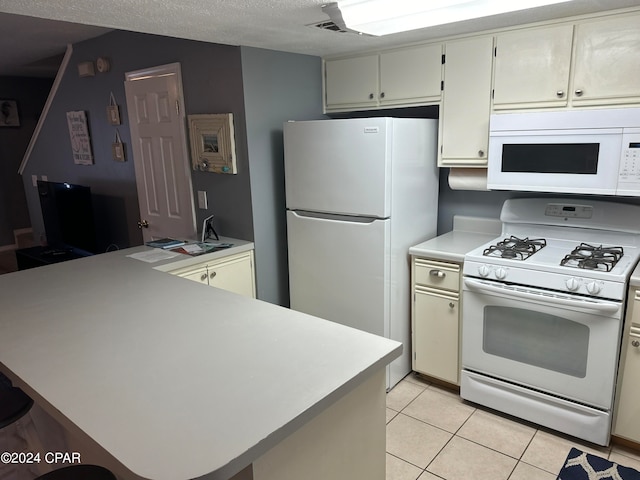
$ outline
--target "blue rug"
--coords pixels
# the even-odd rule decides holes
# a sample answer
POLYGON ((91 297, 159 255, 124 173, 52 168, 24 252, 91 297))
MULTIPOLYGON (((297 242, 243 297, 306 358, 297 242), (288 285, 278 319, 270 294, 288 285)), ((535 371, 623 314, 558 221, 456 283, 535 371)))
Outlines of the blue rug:
POLYGON ((640 480, 640 472, 632 468, 626 467, 594 455, 583 452, 573 447, 568 455, 564 465, 559 474, 556 480, 640 480))

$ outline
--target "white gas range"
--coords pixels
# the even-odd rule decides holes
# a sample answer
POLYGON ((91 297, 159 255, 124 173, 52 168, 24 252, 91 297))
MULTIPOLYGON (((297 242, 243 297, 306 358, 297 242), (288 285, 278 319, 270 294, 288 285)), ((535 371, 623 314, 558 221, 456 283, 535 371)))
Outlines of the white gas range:
POLYGON ((608 445, 616 374, 628 279, 640 257, 640 206, 598 201, 537 198, 506 200, 502 210, 503 233, 500 237, 468 253, 463 266, 463 315, 461 397, 602 445, 608 445))

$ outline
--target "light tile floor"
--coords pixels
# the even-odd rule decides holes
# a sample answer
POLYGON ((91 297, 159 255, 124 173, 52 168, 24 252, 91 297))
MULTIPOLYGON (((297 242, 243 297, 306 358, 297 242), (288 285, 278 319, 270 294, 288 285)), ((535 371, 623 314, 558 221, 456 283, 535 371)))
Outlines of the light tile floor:
POLYGON ((418 375, 410 374, 387 394, 387 447, 386 480, 555 480, 571 447, 592 453, 629 467, 640 469, 640 453, 618 445, 603 447, 587 443, 490 410, 462 400, 457 393, 426 381, 418 375))

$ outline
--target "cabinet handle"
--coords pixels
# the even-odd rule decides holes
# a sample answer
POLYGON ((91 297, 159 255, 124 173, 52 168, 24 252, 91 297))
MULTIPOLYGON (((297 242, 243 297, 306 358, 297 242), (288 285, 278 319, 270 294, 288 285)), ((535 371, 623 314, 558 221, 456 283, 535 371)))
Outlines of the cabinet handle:
POLYGON ((201 277, 201 281, 205 281, 207 279, 207 275, 206 274, 202 274, 201 277))
POLYGON ((218 274, 214 271, 208 276, 212 279, 218 274))
POLYGON ((576 89, 575 91, 575 95, 579 97, 583 95, 584 91, 580 89, 576 89))
POLYGON ((633 340, 631 343, 633 347, 637 347, 636 348, 640 346, 640 341, 636 340, 633 340))
POLYGON ((446 275, 446 273, 440 270, 434 269, 429 271, 430 276, 440 278, 444 278, 446 275))
POLYGON ((559 98, 563 98, 564 96, 564 92, 563 90, 559 90, 556 92, 556 96, 559 98))
POLYGON ((451 303, 450 301, 449 306, 452 310, 455 306, 456 305, 452 302, 451 303))
POLYGON ((479 150, 478 152, 478 156, 480 157, 484 157, 485 154, 484 150, 479 150))
POLYGON ((385 98, 385 94, 386 93, 382 92, 381 91, 380 98, 385 98))

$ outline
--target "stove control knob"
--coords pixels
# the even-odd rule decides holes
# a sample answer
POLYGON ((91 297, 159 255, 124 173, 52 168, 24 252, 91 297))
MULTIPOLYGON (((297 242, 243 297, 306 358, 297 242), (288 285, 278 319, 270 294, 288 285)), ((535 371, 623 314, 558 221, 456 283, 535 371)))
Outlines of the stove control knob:
POLYGON ((566 286, 568 290, 572 291, 576 291, 579 289, 580 285, 581 282, 577 279, 574 277, 570 277, 572 278, 567 279, 565 283, 566 286))
POLYGON ((491 272, 490 268, 486 265, 480 265, 482 266, 478 267, 478 272, 481 277, 487 277, 490 273, 491 272))
POLYGON ((504 267, 500 267, 496 269, 495 274, 496 278, 500 280, 506 278, 507 274, 507 269, 503 268, 504 267))
POLYGON ((598 294, 601 290, 602 290, 603 286, 602 282, 590 281, 592 282, 590 282, 586 284, 586 288, 589 294, 594 295, 598 294))

